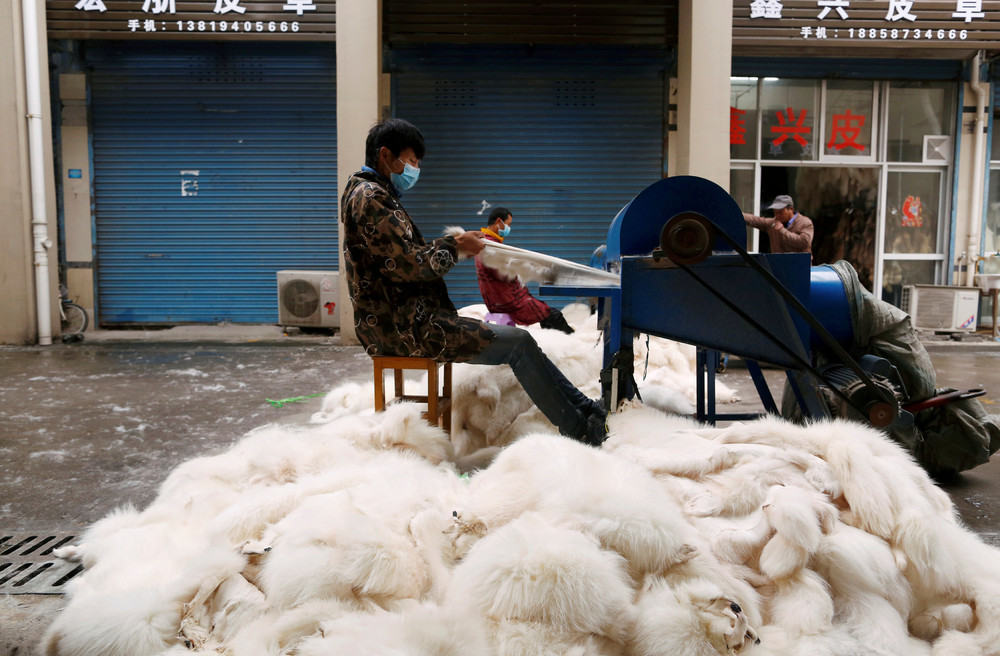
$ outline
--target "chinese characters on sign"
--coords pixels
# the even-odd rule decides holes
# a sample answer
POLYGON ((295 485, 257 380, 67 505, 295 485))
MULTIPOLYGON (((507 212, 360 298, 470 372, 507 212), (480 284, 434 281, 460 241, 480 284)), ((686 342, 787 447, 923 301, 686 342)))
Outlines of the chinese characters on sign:
POLYGON ((831 11, 831 9, 835 8, 837 13, 841 19, 847 19, 848 17, 845 8, 850 6, 850 0, 817 0, 817 5, 823 9, 817 17, 821 20, 827 17, 831 11))
MULTIPOLYGON (((796 110, 790 107, 775 113, 777 124, 770 127, 770 131, 777 136, 770 141, 769 151, 771 155, 782 155, 785 141, 791 139, 802 147, 804 155, 811 153, 811 146, 806 137, 811 134, 812 128, 805 124, 809 110, 804 108, 796 110)), ((864 155, 869 144, 858 143, 858 139, 866 122, 866 116, 854 114, 848 109, 842 114, 833 114, 832 125, 826 149, 838 152, 851 147, 864 155)), ((745 124, 746 111, 730 106, 730 145, 739 145, 746 144, 745 136, 747 131, 745 124)))
POLYGON ((745 118, 746 110, 741 110, 734 107, 730 107, 730 144, 746 144, 745 137, 746 130, 745 125, 745 118))
POLYGON ((865 124, 866 116, 852 114, 849 108, 844 114, 833 114, 832 119, 832 126, 830 138, 825 147, 829 150, 841 151, 845 148, 853 148, 864 153, 865 146, 857 143, 856 139, 861 134, 861 130, 865 124))
MULTIPOLYGON (((163 13, 176 14, 176 0, 143 0, 141 11, 145 13, 159 14, 163 13)), ((233 12, 243 15, 247 8, 241 5, 242 0, 215 0, 213 12, 220 15, 233 12)), ((315 11, 316 7, 313 0, 290 0, 282 6, 282 11, 292 11, 301 16, 304 11, 315 11)), ((73 6, 79 11, 96 11, 103 12, 107 10, 103 0, 80 0, 73 6)))
POLYGON ((916 21, 916 16, 911 13, 913 3, 912 0, 890 0, 888 12, 885 19, 890 21, 907 20, 911 22, 916 21))
MULTIPOLYGON (((333 4, 327 0, 285 0, 274 3, 262 4, 261 0, 201 0, 197 3, 186 0, 133 0, 124 10, 118 0, 71 0, 72 11, 86 21, 88 16, 98 16, 107 12, 110 3, 109 20, 117 22, 116 31, 138 32, 265 33, 298 33, 302 27, 297 18, 322 14, 320 5, 333 4), (278 11, 288 16, 289 20, 276 20, 278 11), (120 16, 122 12, 127 12, 127 18, 114 20, 116 13, 120 16)), ((331 21, 329 10, 320 21, 331 21)))
POLYGON ((802 135, 807 135, 811 133, 811 128, 804 125, 807 113, 807 109, 801 109, 796 117, 793 110, 790 106, 785 110, 786 114, 780 111, 775 113, 779 124, 771 127, 771 132, 781 135, 772 141, 772 145, 780 149, 780 147, 790 136, 804 148, 808 146, 808 142, 802 135))
POLYGON ((776 0, 752 0, 750 7, 751 13, 750 18, 781 18, 782 5, 780 1, 776 0))
POLYGON ((84 11, 94 11, 103 12, 107 11, 106 7, 103 2, 103 0, 80 0, 75 6, 76 9, 84 11))
MULTIPOLYGON (((935 28, 922 28, 916 23, 920 17, 919 4, 912 0, 828 0, 811 0, 815 5, 816 13, 814 19, 824 25, 795 27, 803 39, 851 39, 875 41, 927 40, 946 41, 963 41, 969 38, 968 29, 974 20, 986 18, 982 0, 948 0, 954 6, 949 16, 957 22, 954 29, 942 28, 939 23, 935 28), (851 18, 852 1, 855 6, 864 5, 864 9, 871 9, 874 4, 885 9, 884 20, 894 25, 884 28, 859 27, 841 23, 851 18)), ((749 18, 773 21, 785 18, 782 13, 785 8, 780 0, 751 0, 749 18)))

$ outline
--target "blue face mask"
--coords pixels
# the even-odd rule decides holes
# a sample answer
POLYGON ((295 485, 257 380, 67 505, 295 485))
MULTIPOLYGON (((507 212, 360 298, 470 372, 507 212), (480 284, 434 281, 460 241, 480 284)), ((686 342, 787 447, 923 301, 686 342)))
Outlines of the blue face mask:
POLYGON ((500 229, 497 234, 502 237, 506 238, 510 233, 512 228, 508 225, 500 229))
POLYGON ((391 182, 400 192, 408 190, 415 185, 419 177, 420 169, 404 162, 404 171, 399 174, 391 172, 391 182))

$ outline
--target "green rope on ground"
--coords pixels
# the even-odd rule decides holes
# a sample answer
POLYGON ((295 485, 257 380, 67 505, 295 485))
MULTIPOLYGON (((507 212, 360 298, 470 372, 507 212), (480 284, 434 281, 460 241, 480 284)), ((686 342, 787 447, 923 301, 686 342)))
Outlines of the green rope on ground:
POLYGON ((325 393, 310 394, 312 395, 294 397, 280 400, 265 399, 274 407, 279 408, 288 403, 299 402, 311 398, 324 395, 325 393))

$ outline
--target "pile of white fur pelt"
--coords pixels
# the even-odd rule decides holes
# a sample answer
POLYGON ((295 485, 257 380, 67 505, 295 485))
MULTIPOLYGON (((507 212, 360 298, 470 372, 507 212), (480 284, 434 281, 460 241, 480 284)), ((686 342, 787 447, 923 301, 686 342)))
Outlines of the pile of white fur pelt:
MULTIPOLYGON (((538 431, 556 431, 554 427, 531 402, 508 366, 458 364, 453 366, 452 440, 456 457, 461 469, 478 466, 495 454, 496 450, 522 435, 538 431)), ((634 341, 635 378, 645 404, 676 414, 693 414, 696 388, 695 347, 661 338, 640 336, 634 341)), ((601 395, 599 380, 603 356, 602 335, 597 326, 597 319, 584 304, 572 304, 562 311, 576 331, 568 336, 560 331, 542 329, 536 325, 528 328, 543 351, 569 380, 588 397, 596 399, 601 395)), ((322 423, 344 416, 374 411, 373 382, 363 384, 351 383, 335 388, 324 397, 321 410, 313 416, 312 423, 322 423)), ((715 397, 720 404, 739 401, 736 392, 719 381, 715 397)), ((420 380, 407 380, 406 394, 423 394, 426 389, 426 375, 420 380)), ((487 312, 484 304, 460 309, 461 315, 482 319, 487 312)), ((391 396, 391 380, 387 386, 387 396, 391 396)))
POLYGON ((525 435, 503 449, 487 468, 460 477, 447 435, 421 420, 418 406, 397 403, 383 413, 348 415, 320 425, 258 428, 224 454, 187 461, 170 474, 153 504, 141 512, 126 508, 98 522, 60 557, 80 558, 86 567, 42 644, 50 656, 145 656, 202 653, 241 656, 552 655, 707 656, 732 654, 825 656, 900 655, 971 656, 1000 654, 1000 554, 957 523, 950 501, 900 447, 868 428, 840 420, 799 427, 774 418, 714 429, 647 407, 628 407, 610 419, 611 437, 599 450, 547 432, 525 435))

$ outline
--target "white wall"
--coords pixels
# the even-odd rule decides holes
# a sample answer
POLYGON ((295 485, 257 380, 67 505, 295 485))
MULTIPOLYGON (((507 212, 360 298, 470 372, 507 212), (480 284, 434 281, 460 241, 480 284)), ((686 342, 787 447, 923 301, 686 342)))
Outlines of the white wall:
POLYGON ((733 1, 729 0, 681 0, 679 10, 678 77, 676 83, 676 96, 671 89, 671 102, 677 101, 677 132, 671 132, 669 146, 671 168, 668 175, 695 175, 709 179, 728 190, 729 186, 729 116, 733 1))
MULTIPOLYGON (((0 106, 0 142, 3 146, 3 156, 0 160, 0 287, 0 344, 30 344, 38 342, 38 323, 36 314, 31 195, 25 79, 23 30, 21 0, 0 2, 0 86, 4 101, 0 106)), ((47 215, 49 236, 53 243, 47 254, 51 297, 56 300, 49 309, 54 332, 58 332, 58 291, 54 181, 52 158, 47 155, 44 174, 48 208, 47 215)), ((44 153, 52 154, 51 117, 49 110, 48 61, 45 34, 45 0, 35 0, 38 22, 39 61, 44 153)))
MULTIPOLYGON (((380 96, 380 84, 383 80, 381 69, 381 1, 363 0, 338 0, 336 7, 337 102, 338 198, 342 196, 347 181, 364 163, 365 142, 369 129, 381 117, 380 96)), ((340 279, 340 335, 343 344, 356 344, 353 313, 344 275, 340 279)), ((342 249, 338 259, 340 272, 344 271, 343 254, 342 249)), ((343 225, 339 224, 339 238, 343 244, 343 225)))

